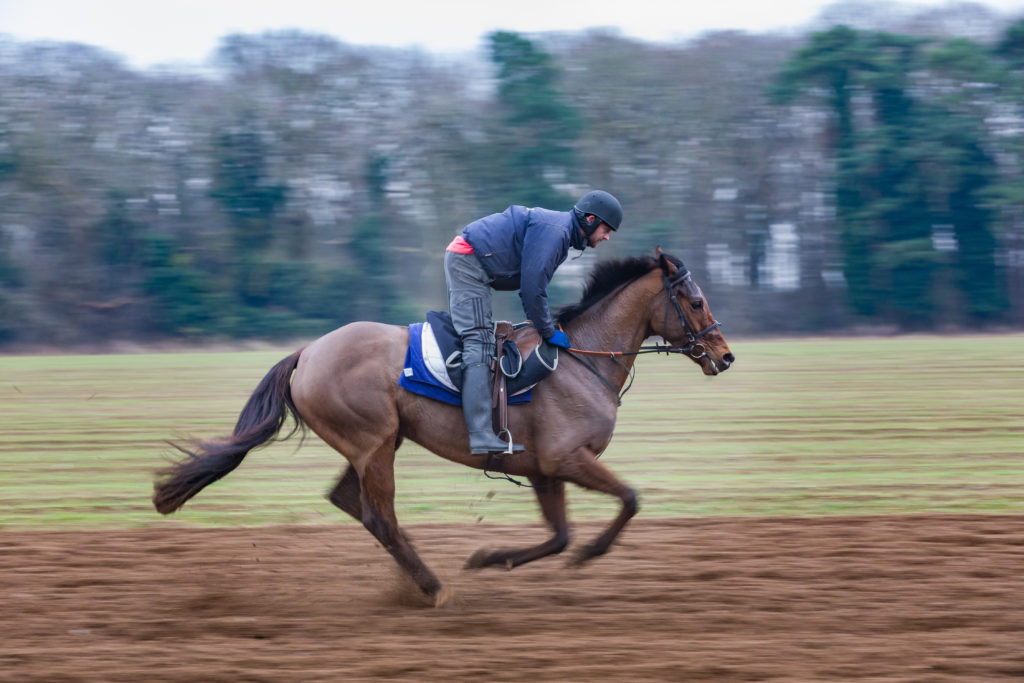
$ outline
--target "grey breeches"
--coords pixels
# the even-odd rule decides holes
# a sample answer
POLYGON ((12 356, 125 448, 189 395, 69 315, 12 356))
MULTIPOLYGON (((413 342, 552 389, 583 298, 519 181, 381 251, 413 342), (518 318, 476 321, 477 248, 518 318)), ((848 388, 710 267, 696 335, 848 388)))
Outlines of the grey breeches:
POLYGON ((495 352, 495 342, 492 318, 492 291, 490 285, 492 280, 474 255, 445 252, 444 267, 449 299, 449 308, 455 328, 463 342, 463 364, 489 363, 495 352))

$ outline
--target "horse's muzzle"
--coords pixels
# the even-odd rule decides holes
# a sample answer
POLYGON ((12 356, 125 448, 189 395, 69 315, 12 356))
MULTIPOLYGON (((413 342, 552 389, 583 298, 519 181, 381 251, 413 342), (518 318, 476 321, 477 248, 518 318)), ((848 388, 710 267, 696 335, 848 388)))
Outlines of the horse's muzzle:
POLYGON ((732 353, 725 353, 720 360, 716 362, 710 355, 706 355, 702 358, 706 359, 707 363, 702 365, 705 374, 715 376, 729 369, 736 358, 732 353))

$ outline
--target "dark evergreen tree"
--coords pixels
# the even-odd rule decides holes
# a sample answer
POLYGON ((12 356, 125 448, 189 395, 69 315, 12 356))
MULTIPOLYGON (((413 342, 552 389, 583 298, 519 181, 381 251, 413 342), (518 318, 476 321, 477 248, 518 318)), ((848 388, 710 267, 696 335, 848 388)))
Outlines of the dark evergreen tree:
POLYGON ((495 204, 510 203, 558 208, 573 200, 552 187, 559 181, 564 182, 574 166, 573 142, 581 133, 582 119, 576 110, 568 104, 561 91, 560 71, 552 56, 534 43, 518 34, 509 32, 497 32, 490 35, 491 58, 497 70, 497 101, 501 127, 496 130, 497 144, 488 162, 500 171, 493 192, 495 204))
MULTIPOLYGON (((813 37, 809 46, 797 52, 781 71, 775 85, 778 101, 790 101, 798 91, 826 85, 837 129, 833 149, 836 159, 836 201, 849 303, 862 316, 880 315, 905 327, 920 328, 934 324, 936 313, 959 318, 955 305, 943 300, 935 279, 943 260, 935 245, 937 226, 950 225, 957 239, 947 247, 956 252, 953 262, 957 272, 952 279, 972 315, 989 316, 1005 308, 1005 297, 1000 296, 995 258, 994 216, 985 201, 995 179, 993 161, 983 150, 979 125, 931 92, 950 88, 947 82, 934 87, 920 75, 928 63, 923 39, 876 32, 858 32, 842 27, 813 37)), ((945 62, 965 62, 964 44, 959 46, 962 55, 958 61, 946 53, 945 62)), ((981 59, 971 71, 977 77, 987 64, 981 59)))
POLYGON ((216 141, 216 162, 212 195, 220 204, 232 229, 232 238, 235 290, 245 305, 258 307, 268 304, 272 268, 269 250, 276 234, 275 216, 285 200, 285 187, 272 181, 267 168, 267 147, 259 132, 246 126, 221 134, 216 141))

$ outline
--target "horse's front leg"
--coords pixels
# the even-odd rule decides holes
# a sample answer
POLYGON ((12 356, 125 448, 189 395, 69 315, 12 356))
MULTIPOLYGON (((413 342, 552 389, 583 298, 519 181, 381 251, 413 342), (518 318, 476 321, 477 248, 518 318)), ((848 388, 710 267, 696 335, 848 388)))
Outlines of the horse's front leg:
POLYGON ((550 538, 538 545, 526 548, 489 550, 484 548, 478 550, 466 561, 465 568, 472 569, 496 565, 502 565, 509 569, 554 554, 562 552, 568 545, 569 535, 566 511, 564 481, 542 476, 531 476, 530 479, 543 515, 554 533, 550 538))
POLYGON ((586 488, 616 496, 622 501, 620 512, 607 529, 591 542, 578 548, 569 563, 570 566, 579 566, 592 558, 605 554, 625 526, 638 510, 638 500, 636 492, 618 479, 615 475, 598 461, 595 453, 586 448, 579 448, 564 460, 559 470, 558 476, 586 488))

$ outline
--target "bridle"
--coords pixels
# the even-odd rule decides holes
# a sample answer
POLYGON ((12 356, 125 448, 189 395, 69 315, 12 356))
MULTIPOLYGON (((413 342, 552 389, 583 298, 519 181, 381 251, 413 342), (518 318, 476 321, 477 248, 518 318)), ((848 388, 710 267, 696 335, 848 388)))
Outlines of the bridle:
POLYGON ((619 359, 620 356, 632 356, 651 353, 679 354, 688 356, 697 362, 707 356, 707 348, 698 341, 713 330, 722 326, 718 321, 713 320, 711 324, 697 332, 688 322, 675 292, 676 287, 692 277, 690 272, 683 268, 670 278, 666 272, 662 274, 663 288, 668 293, 663 320, 663 330, 667 330, 670 310, 674 307, 681 325, 687 336, 686 346, 674 346, 667 344, 658 344, 642 346, 636 351, 606 351, 586 350, 574 348, 564 349, 569 355, 582 364, 599 378, 617 394, 620 406, 622 398, 631 387, 635 374, 635 366, 627 368, 619 359), (577 354, 600 356, 608 357, 627 371, 630 380, 621 392, 591 364, 577 354))
POLYGON ((665 353, 683 353, 695 360, 699 360, 707 355, 706 347, 697 341, 713 330, 720 327, 720 323, 714 320, 706 327, 698 332, 695 332, 686 319, 675 292, 675 287, 687 280, 692 280, 690 272, 683 268, 670 279, 667 273, 663 273, 663 283, 668 295, 663 323, 663 329, 667 330, 669 310, 669 303, 674 307, 679 318, 681 325, 687 334, 687 347, 670 347, 665 353))
POLYGON ((721 323, 713 320, 711 324, 696 333, 686 319, 684 312, 675 292, 677 286, 687 280, 693 280, 688 270, 684 269, 679 271, 670 279, 667 273, 662 273, 663 289, 668 293, 663 320, 663 329, 667 331, 670 307, 674 307, 681 325, 687 335, 687 346, 674 346, 666 344, 660 344, 641 346, 639 350, 634 352, 594 350, 586 350, 575 348, 568 349, 574 353, 588 355, 609 356, 614 357, 626 355, 638 355, 648 353, 680 354, 689 356, 692 360, 700 360, 707 355, 705 346, 697 341, 713 330, 720 327, 721 323))

